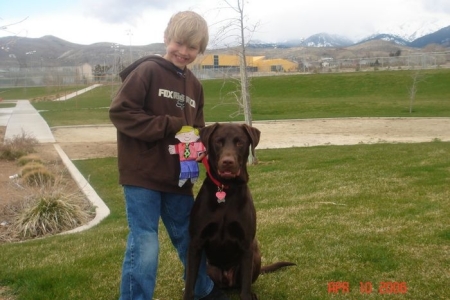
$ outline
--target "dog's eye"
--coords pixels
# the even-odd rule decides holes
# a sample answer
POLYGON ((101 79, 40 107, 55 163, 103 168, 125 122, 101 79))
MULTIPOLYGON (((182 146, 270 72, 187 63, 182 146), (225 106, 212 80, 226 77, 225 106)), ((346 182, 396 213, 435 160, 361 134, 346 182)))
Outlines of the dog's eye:
POLYGON ((219 138, 217 139, 215 139, 214 142, 215 145, 222 146, 224 142, 223 139, 219 138))
POLYGON ((244 142, 240 141, 242 140, 237 140, 235 143, 237 147, 243 147, 244 146, 244 142))

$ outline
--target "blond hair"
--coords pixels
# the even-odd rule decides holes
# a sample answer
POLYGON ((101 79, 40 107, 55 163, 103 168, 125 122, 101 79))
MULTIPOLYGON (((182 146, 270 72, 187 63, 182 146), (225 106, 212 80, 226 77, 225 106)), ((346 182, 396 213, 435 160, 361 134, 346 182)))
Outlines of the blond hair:
POLYGON ((180 42, 185 43, 191 46, 199 47, 199 53, 203 54, 209 41, 208 27, 205 19, 198 14, 192 11, 184 11, 175 14, 171 18, 164 33, 164 39, 168 41, 175 40, 180 42))
POLYGON ((193 131, 195 135, 199 136, 199 131, 198 129, 191 126, 184 125, 186 126, 182 126, 182 128, 176 133, 178 134, 187 133, 193 131))

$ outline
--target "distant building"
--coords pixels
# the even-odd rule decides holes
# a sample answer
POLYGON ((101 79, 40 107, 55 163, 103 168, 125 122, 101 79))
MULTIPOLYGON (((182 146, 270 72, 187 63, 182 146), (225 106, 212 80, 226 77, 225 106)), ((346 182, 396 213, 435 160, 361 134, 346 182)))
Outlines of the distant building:
POLYGON ((81 74, 82 78, 83 81, 91 83, 93 79, 93 70, 91 65, 87 63, 85 63, 79 67, 79 70, 81 74))
MULTIPOLYGON (((190 67, 194 69, 205 70, 222 70, 239 72, 240 68, 240 60, 238 55, 209 54, 210 55, 199 56, 190 67)), ((246 56, 247 70, 253 72, 294 72, 298 70, 298 64, 294 62, 284 59, 267 59, 263 56, 246 56)))

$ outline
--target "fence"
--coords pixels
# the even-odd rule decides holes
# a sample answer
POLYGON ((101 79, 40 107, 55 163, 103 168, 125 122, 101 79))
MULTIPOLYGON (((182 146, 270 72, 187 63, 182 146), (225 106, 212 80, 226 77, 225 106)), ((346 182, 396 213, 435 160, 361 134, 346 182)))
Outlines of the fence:
MULTIPOLYGON (((296 73, 315 73, 361 71, 409 69, 427 69, 450 68, 450 51, 445 52, 440 52, 413 54, 405 56, 381 57, 354 58, 332 59, 323 59, 312 61, 300 58, 293 58, 298 64, 298 69, 296 73)), ((50 67, 10 68, 2 69, 0 64, 0 88, 13 87, 52 86, 77 85, 83 85, 95 83, 117 83, 120 81, 117 74, 107 74, 103 76, 95 78, 91 72, 86 72, 85 69, 78 67, 50 67)), ((193 69, 194 74, 200 79, 210 79, 239 76, 239 68, 234 67, 227 69, 193 69)), ((261 72, 250 70, 249 75, 254 77, 259 76, 269 76, 287 74, 293 74, 282 71, 274 72, 261 72)))

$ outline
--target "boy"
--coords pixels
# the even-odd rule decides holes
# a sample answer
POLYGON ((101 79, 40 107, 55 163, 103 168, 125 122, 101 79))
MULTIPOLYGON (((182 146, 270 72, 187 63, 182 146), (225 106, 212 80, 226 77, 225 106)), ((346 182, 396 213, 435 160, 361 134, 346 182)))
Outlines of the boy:
MULTIPOLYGON (((124 191, 129 232, 122 270, 120 300, 141 299, 152 300, 156 281, 159 248, 158 239, 158 223, 161 218, 181 261, 185 268, 189 239, 188 229, 190 212, 194 201, 191 181, 187 181, 183 186, 179 186, 180 163, 179 157, 169 153, 169 145, 177 144, 176 133, 185 125, 200 128, 205 126, 203 114, 204 99, 202 86, 192 73, 186 66, 194 61, 198 54, 204 53, 208 42, 208 28, 205 20, 195 12, 186 11, 175 14, 170 20, 164 34, 166 53, 164 57, 156 56, 149 56, 139 59, 120 73, 123 83, 112 103, 109 112, 110 118, 117 131, 119 181, 124 191)), ((228 299, 222 291, 216 287, 206 273, 206 263, 203 262, 198 275, 195 291, 196 299, 228 299)))

